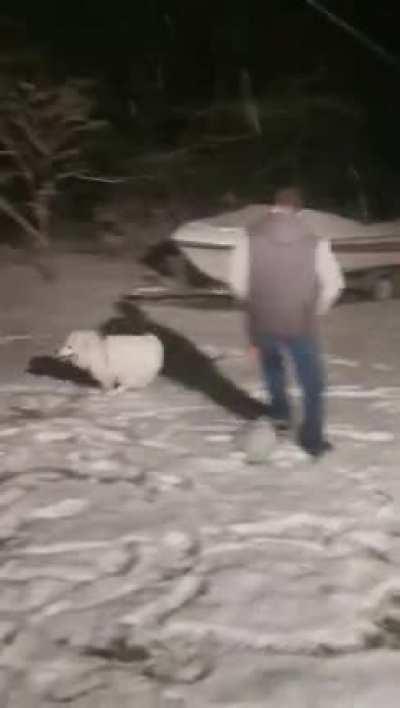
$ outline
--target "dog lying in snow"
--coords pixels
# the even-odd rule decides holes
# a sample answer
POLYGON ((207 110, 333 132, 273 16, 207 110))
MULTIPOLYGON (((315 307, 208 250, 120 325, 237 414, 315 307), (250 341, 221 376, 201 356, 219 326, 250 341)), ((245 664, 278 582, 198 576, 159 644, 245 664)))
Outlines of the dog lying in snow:
POLYGON ((109 391, 116 387, 120 390, 132 388, 142 388, 149 384, 159 373, 163 364, 163 346, 160 340, 154 334, 134 335, 116 335, 101 337, 97 332, 90 330, 78 330, 72 332, 57 353, 58 358, 71 362, 76 366, 89 372, 95 380, 99 382, 103 389, 109 391))

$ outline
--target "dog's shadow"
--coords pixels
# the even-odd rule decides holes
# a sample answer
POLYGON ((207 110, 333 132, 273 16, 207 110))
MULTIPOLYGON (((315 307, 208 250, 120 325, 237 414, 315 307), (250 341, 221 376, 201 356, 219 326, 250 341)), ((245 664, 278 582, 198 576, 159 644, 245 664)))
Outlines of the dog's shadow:
POLYGON ((216 403, 237 416, 249 420, 254 420, 266 414, 266 405, 250 396, 222 374, 211 359, 186 337, 173 329, 154 321, 143 312, 138 305, 123 297, 116 305, 117 314, 101 326, 101 332, 105 335, 124 335, 143 334, 149 331, 159 337, 164 347, 164 356, 163 375, 172 380, 181 384, 187 388, 201 392, 216 403))
MULTIPOLYGON (((115 306, 117 314, 100 326, 101 335, 136 335, 151 332, 160 338, 164 348, 164 362, 162 375, 188 388, 205 394, 208 398, 235 415, 246 420, 254 420, 269 413, 265 405, 253 398, 222 374, 211 359, 192 342, 180 333, 151 319, 139 307, 124 296, 115 306)), ((95 387, 99 385, 89 374, 70 363, 51 356, 39 356, 31 358, 27 371, 35 375, 47 376, 64 381, 71 381, 83 386, 95 387)))
POLYGON ((27 372, 39 376, 47 376, 59 380, 72 382, 83 386, 99 388, 99 383, 87 372, 75 366, 70 362, 61 360, 53 356, 44 355, 32 357, 27 368, 27 372))

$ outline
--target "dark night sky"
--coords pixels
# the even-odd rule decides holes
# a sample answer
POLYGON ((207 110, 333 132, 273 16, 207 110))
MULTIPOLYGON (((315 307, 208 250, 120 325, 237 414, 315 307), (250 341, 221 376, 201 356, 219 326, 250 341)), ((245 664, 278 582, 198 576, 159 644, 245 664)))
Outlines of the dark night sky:
MULTIPOLYGON (((27 11, 27 4, 10 3, 9 10, 3 2, 0 17, 14 17, 23 23, 26 35, 48 49, 56 58, 84 71, 113 66, 123 67, 124 63, 151 51, 164 52, 171 58, 176 80, 192 72, 201 74, 201 68, 208 65, 216 52, 223 61, 243 61, 256 71, 261 82, 286 72, 302 72, 323 65, 347 86, 357 89, 359 81, 369 85, 368 76, 373 70, 386 84, 396 86, 400 74, 366 49, 358 46, 356 41, 319 14, 303 0, 218 0, 147 0, 141 3, 131 2, 103 3, 99 0, 83 0, 78 3, 60 1, 56 3, 33 3, 27 11), (162 18, 169 15, 171 23, 169 30, 162 18)), ((398 26, 395 20, 395 3, 391 0, 324 0, 325 6, 368 34, 394 54, 398 51, 398 26)), ((201 92, 201 86, 191 83, 193 90, 201 92)))
MULTIPOLYGON (((261 93, 274 81, 282 77, 321 73, 325 89, 337 91, 362 103, 388 139, 397 144, 397 126, 400 114, 397 98, 400 76, 400 58, 397 68, 388 64, 319 14, 304 0, 150 0, 113 3, 89 0, 78 2, 60 0, 52 3, 33 3, 28 11, 25 3, 2 4, 1 18, 13 18, 21 23, 26 42, 34 41, 37 47, 44 48, 59 71, 97 74, 108 79, 116 91, 126 91, 136 67, 143 63, 143 58, 156 55, 163 57, 169 100, 178 103, 207 100, 212 94, 217 66, 229 84, 230 73, 233 81, 237 81, 237 68, 244 65, 250 69, 257 93, 261 93)), ((371 37, 395 56, 398 52, 398 24, 395 18, 396 2, 389 0, 321 0, 322 4, 371 37)))

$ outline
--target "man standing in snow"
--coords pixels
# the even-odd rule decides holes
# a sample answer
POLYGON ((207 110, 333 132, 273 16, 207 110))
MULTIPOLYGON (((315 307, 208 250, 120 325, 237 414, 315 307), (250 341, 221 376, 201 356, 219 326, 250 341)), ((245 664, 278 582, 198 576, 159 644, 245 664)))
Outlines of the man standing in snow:
POLYGON ((290 355, 303 396, 303 419, 298 438, 299 443, 311 456, 318 457, 332 447, 323 435, 324 421, 323 390, 324 377, 318 333, 318 317, 329 310, 344 287, 343 274, 327 240, 318 239, 310 233, 302 207, 301 191, 294 186, 276 191, 273 207, 266 208, 265 215, 239 238, 233 253, 231 276, 231 288, 238 297, 246 301, 248 331, 252 347, 257 350, 267 389, 271 398, 270 415, 278 433, 290 428, 290 407, 288 399, 283 355, 285 351, 290 355))

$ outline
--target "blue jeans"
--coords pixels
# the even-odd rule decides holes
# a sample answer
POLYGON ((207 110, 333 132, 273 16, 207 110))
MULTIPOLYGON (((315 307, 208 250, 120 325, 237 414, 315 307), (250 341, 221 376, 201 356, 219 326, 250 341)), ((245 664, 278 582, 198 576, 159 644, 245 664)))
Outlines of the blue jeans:
POLYGON ((263 335, 258 342, 261 362, 266 384, 271 397, 271 405, 269 415, 276 420, 290 421, 290 407, 286 385, 286 375, 283 356, 283 351, 287 351, 293 361, 298 382, 302 391, 303 399, 303 420, 299 437, 302 444, 311 448, 318 448, 323 440, 323 420, 324 416, 323 403, 324 375, 319 345, 317 340, 313 336, 281 337, 269 335, 263 335))

